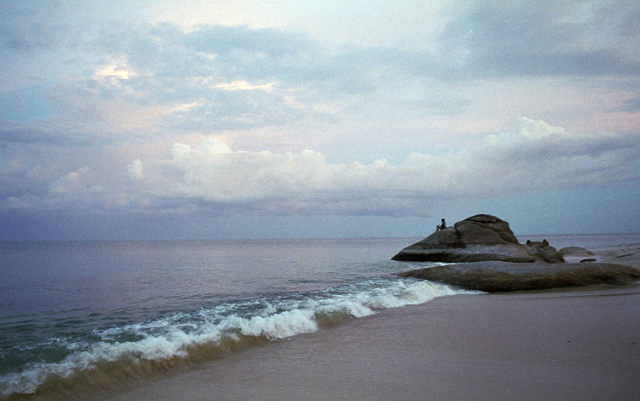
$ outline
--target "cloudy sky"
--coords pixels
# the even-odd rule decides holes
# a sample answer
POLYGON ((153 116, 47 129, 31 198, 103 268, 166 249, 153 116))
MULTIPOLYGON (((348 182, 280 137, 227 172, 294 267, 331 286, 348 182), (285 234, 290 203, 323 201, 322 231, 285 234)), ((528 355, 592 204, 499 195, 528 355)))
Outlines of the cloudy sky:
POLYGON ((340 1, 198 0, 182 1, 0 0, 0 239, 126 239, 426 236, 444 216, 451 223, 478 213, 490 213, 509 221, 516 234, 553 233, 640 232, 640 3, 633 1, 542 1, 366 0, 340 1))

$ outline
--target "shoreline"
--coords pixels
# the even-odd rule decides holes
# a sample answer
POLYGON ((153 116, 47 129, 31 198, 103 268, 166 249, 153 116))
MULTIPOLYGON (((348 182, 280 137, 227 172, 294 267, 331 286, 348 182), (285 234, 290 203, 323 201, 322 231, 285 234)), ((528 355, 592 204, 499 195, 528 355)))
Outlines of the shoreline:
POLYGON ((548 290, 531 293, 460 295, 439 298, 424 304, 389 310, 336 327, 255 348, 202 365, 192 371, 160 379, 104 399, 104 401, 193 399, 198 400, 321 400, 330 399, 361 400, 409 400, 422 399, 445 400, 528 400, 551 399, 584 400, 609 399, 637 399, 640 395, 637 372, 640 368, 640 320, 636 314, 640 303, 640 288, 636 286, 614 287, 584 288, 567 291, 548 290))
MULTIPOLYGON (((361 400, 458 400, 527 400, 550 399, 584 400, 640 398, 640 386, 636 377, 640 367, 640 285, 622 286, 605 285, 567 289, 471 295, 457 295, 438 298, 424 304, 385 310, 375 315, 352 320, 344 324, 243 351, 199 366, 190 371, 142 383, 134 388, 104 397, 102 401, 149 400, 323 400, 330 399, 361 400)), ((600 249, 595 252, 602 261, 640 267, 640 245, 600 249)))

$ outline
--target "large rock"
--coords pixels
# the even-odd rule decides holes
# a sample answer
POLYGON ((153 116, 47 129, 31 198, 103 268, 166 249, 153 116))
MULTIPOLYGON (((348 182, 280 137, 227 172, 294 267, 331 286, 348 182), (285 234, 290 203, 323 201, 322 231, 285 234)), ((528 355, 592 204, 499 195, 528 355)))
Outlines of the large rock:
POLYGON ((444 283, 461 287, 467 289, 488 292, 497 292, 539 290, 568 287, 575 287, 601 284, 618 285, 632 284, 640 280, 640 270, 624 265, 605 263, 567 263, 561 264, 535 263, 526 264, 498 262, 493 261, 436 266, 400 273, 400 277, 411 277, 444 283))
POLYGON ((510 243, 515 244, 519 244, 518 240, 510 228, 508 223, 494 216, 484 214, 480 214, 461 221, 454 224, 454 228, 457 232, 463 242, 467 244, 477 244, 481 245, 510 243))
POLYGON ((488 261, 492 260, 510 262, 533 262, 537 259, 524 246, 520 244, 510 228, 508 223, 494 216, 484 214, 480 214, 458 222, 452 227, 437 231, 428 237, 403 249, 391 259, 399 261, 434 261, 455 263, 460 262, 467 262, 488 261))

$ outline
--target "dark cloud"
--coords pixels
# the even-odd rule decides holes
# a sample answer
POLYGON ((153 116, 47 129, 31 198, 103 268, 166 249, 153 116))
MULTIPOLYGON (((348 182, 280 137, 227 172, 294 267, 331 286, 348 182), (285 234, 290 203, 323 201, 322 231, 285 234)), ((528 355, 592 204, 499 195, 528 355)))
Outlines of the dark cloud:
MULTIPOLYGON (((581 21, 580 16, 566 13, 576 4, 568 3, 534 2, 499 2, 474 2, 467 11, 450 22, 439 38, 443 57, 451 57, 453 70, 459 74, 467 73, 477 76, 529 75, 539 76, 635 74, 640 73, 640 61, 624 57, 617 49, 623 40, 618 29, 610 29, 619 35, 605 38, 600 35, 607 35, 599 27, 608 28, 625 25, 625 14, 595 21, 581 21)), ((626 34, 630 34, 629 28, 625 28, 626 34)), ((591 10, 597 14, 599 10, 591 10)))
POLYGON ((619 27, 619 32, 621 37, 626 38, 631 38, 637 41, 640 34, 640 24, 637 22, 640 21, 640 10, 637 9, 627 13, 624 17, 619 27))
POLYGON ((55 146, 87 146, 95 142, 89 138, 58 131, 48 127, 44 127, 38 124, 20 123, 13 121, 4 120, 0 119, 0 143, 35 144, 43 144, 55 146))
POLYGON ((632 98, 625 100, 623 106, 622 106, 617 110, 625 112, 634 113, 640 112, 640 97, 634 97, 636 98, 632 98))
POLYGON ((16 52, 30 52, 38 49, 40 50, 49 48, 63 38, 65 29, 64 25, 53 23, 54 24, 39 21, 38 16, 33 15, 33 10, 26 7, 18 2, 2 2, 0 5, 0 37, 0 47, 16 52))

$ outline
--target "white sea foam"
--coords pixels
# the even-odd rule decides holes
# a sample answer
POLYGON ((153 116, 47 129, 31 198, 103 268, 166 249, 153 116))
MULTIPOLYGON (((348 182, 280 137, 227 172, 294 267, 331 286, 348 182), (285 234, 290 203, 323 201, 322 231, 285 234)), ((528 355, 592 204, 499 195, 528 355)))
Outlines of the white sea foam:
POLYGON ((224 338, 259 337, 276 340, 319 330, 319 316, 343 315, 354 317, 362 317, 374 314, 378 310, 426 302, 437 297, 469 292, 426 281, 377 278, 349 285, 306 294, 295 293, 269 298, 225 304, 191 313, 185 312, 147 322, 93 331, 102 340, 91 344, 70 343, 68 349, 72 352, 58 363, 36 363, 21 372, 11 373, 0 377, 1 394, 6 396, 15 393, 34 393, 47 377, 54 375, 64 379, 77 372, 97 369, 99 363, 120 361, 124 358, 134 363, 141 360, 158 361, 178 357, 189 357, 189 348, 200 345, 220 343, 224 338))

